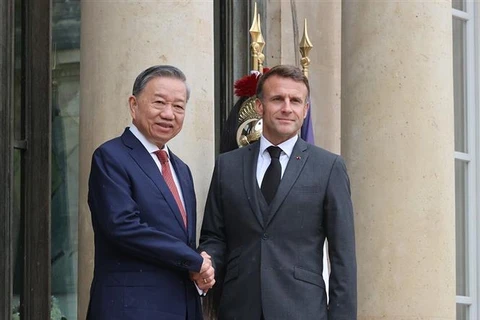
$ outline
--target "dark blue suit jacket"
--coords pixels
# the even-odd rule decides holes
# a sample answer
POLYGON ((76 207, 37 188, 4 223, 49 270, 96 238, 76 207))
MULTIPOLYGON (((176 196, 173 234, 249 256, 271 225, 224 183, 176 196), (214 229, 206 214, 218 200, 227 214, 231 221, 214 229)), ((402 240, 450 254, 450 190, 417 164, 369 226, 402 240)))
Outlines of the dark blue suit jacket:
POLYGON ((122 136, 106 142, 95 151, 93 156, 89 184, 88 202, 90 207, 95 238, 95 265, 87 319, 111 320, 136 319, 144 319, 193 320, 202 319, 199 297, 193 283, 189 278, 189 271, 200 271, 203 260, 196 250, 196 202, 191 172, 185 163, 170 151, 170 159, 180 183, 184 199, 188 220, 188 230, 184 227, 180 211, 158 168, 148 152, 138 139, 127 128, 122 136))

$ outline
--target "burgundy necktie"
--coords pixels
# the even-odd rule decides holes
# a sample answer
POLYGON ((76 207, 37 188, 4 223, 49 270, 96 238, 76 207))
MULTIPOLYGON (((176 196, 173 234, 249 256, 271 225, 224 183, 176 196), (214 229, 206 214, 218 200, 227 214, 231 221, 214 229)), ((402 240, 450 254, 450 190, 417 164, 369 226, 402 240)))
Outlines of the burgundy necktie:
POLYGON ((162 168, 162 174, 166 183, 175 199, 175 200, 180 211, 182 216, 185 227, 187 227, 187 217, 185 209, 180 198, 180 196, 175 183, 173 177, 170 167, 167 153, 163 150, 159 150, 155 152, 161 164, 162 168))

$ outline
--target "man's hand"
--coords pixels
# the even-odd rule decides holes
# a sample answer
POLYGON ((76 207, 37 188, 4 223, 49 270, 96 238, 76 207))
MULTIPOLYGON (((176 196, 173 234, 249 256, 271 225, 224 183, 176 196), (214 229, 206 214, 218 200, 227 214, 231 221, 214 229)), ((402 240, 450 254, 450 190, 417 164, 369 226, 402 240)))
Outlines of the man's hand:
POLYGON ((195 281, 199 289, 203 290, 205 294, 211 288, 212 288, 215 283, 215 271, 212 265, 211 258, 204 250, 201 254, 204 260, 203 261, 200 272, 190 272, 190 276, 193 281, 195 281))

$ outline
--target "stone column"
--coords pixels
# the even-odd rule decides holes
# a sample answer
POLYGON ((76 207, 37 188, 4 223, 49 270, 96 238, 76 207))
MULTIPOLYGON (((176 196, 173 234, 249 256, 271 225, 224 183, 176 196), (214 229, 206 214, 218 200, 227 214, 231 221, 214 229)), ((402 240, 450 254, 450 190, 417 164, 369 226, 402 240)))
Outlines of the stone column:
POLYGON ((266 66, 270 67, 279 64, 287 64, 300 66, 299 42, 303 35, 304 19, 308 20, 308 35, 314 47, 310 53, 311 63, 309 67, 309 77, 311 88, 312 110, 311 116, 314 128, 315 144, 336 153, 340 153, 340 105, 341 35, 341 1, 286 1, 275 0, 266 2, 267 20, 262 26, 266 43, 266 66))
POLYGON ((391 1, 365 0, 361 1, 343 1, 342 24, 342 151, 350 173, 355 213, 358 271, 358 319, 416 319, 420 320, 455 319, 455 250, 454 218, 453 99, 451 7, 450 1, 391 1))
POLYGON ((321 147, 336 153, 340 153, 340 137, 341 125, 340 104, 341 76, 341 1, 297 1, 296 5, 298 25, 299 39, 303 36, 304 19, 307 19, 308 34, 314 46, 310 53, 309 79, 311 88, 311 94, 312 122, 314 126, 315 144, 321 147))
POLYGON ((176 0, 178 1, 82 1, 81 34, 81 101, 80 124, 79 261, 78 276, 78 318, 84 320, 89 297, 89 289, 92 277, 94 252, 90 213, 87 204, 87 187, 91 156, 95 148, 105 141, 121 134, 126 126, 131 123, 127 102, 135 78, 143 69, 156 64, 170 64, 179 67, 186 75, 192 91, 183 130, 169 145, 191 167, 194 177, 198 202, 198 213, 202 212, 214 163, 214 117, 213 0, 195 1, 176 0))

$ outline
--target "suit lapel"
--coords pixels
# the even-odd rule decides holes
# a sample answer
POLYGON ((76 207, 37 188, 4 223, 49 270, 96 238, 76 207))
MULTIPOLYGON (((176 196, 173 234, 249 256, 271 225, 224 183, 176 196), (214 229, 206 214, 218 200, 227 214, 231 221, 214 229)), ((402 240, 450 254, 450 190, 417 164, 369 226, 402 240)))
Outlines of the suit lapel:
POLYGON ((252 210, 258 221, 262 227, 264 224, 264 219, 261 212, 258 201, 259 201, 257 194, 258 185, 256 177, 257 162, 258 158, 259 148, 260 145, 257 141, 257 143, 247 146, 249 152, 244 152, 242 161, 243 160, 244 188, 252 210))
POLYGON ((309 155, 308 150, 308 145, 306 142, 299 138, 296 143, 294 147, 286 168, 274 198, 272 201, 266 222, 266 227, 268 225, 276 213, 290 191, 301 172, 307 160, 309 155))
POLYGON ((162 194, 170 207, 182 229, 186 232, 181 214, 174 198, 163 178, 157 166, 148 152, 138 139, 132 134, 128 127, 122 135, 122 140, 126 146, 130 148, 130 154, 134 160, 145 173, 154 183, 162 194))

